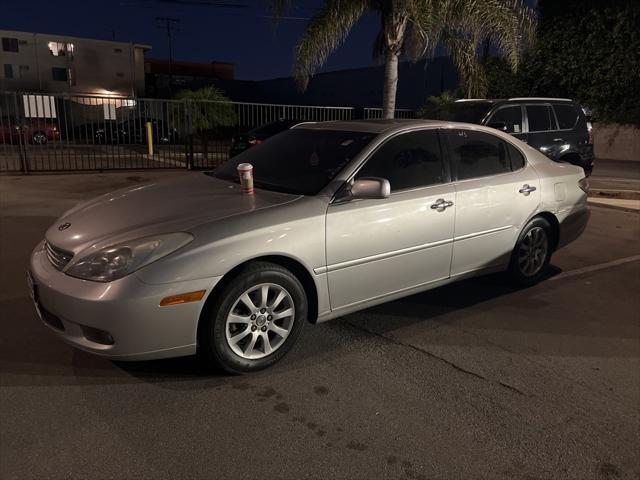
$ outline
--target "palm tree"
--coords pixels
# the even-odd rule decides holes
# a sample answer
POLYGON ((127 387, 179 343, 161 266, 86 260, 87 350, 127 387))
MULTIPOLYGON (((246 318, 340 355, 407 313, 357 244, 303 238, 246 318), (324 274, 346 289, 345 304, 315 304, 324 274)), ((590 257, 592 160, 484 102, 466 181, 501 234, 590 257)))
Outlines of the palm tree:
POLYGON ((190 126, 194 134, 201 139, 203 157, 204 161, 208 159, 208 151, 209 137, 215 134, 216 130, 222 127, 226 127, 235 125, 237 121, 235 110, 229 99, 219 90, 214 87, 210 86, 193 91, 191 90, 184 90, 178 93, 175 98, 182 101, 181 103, 175 105, 176 109, 189 108, 190 126), (181 106, 183 102, 185 106, 181 106))
MULTIPOLYGON (((522 0, 325 0, 324 6, 311 20, 295 48, 294 75, 300 88, 306 89, 309 79, 326 61, 329 55, 343 43, 354 25, 365 13, 372 12, 378 14, 381 20, 381 27, 374 45, 374 57, 385 61, 383 104, 383 117, 393 119, 398 77, 398 64, 400 56, 404 53, 412 62, 424 58, 432 58, 438 45, 442 45, 451 57, 458 71, 461 87, 466 97, 483 96, 488 88, 478 52, 481 45, 488 41, 495 47, 498 53, 506 59, 512 70, 517 71, 524 48, 530 44, 535 32, 535 15, 532 9, 525 6, 522 0)), ((292 2, 288 0, 271 0, 275 22, 281 17, 292 2)))

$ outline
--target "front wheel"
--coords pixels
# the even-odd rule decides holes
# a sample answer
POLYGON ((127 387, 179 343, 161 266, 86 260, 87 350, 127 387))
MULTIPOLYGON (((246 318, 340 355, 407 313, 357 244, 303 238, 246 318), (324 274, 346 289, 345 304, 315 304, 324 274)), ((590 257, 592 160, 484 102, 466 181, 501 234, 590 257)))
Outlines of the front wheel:
POLYGON ((548 221, 543 218, 539 217, 529 222, 523 230, 513 251, 509 268, 509 272, 513 280, 522 285, 531 285, 541 280, 549 263, 551 257, 553 244, 552 239, 552 230, 548 221))
POLYGON ((288 270, 278 265, 265 262, 258 262, 248 266, 222 289, 202 318, 203 323, 199 331, 199 354, 209 366, 218 366, 231 373, 248 373, 266 368, 283 358, 293 345, 299 335, 307 317, 307 301, 305 292, 299 280, 288 270))

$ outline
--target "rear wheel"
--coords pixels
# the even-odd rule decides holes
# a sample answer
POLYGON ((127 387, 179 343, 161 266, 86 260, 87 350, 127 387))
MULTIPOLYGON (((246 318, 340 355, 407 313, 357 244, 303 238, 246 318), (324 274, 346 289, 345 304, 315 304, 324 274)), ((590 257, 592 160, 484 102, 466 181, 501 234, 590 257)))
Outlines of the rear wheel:
POLYGON ((48 140, 46 134, 43 132, 35 132, 32 136, 32 140, 34 144, 43 144, 47 143, 48 140))
POLYGON ((265 262, 251 264, 225 286, 212 304, 202 320, 204 322, 199 331, 199 354, 209 366, 218 366, 231 373, 246 373, 266 368, 283 358, 293 345, 299 335, 307 316, 307 300, 303 287, 295 276, 288 270, 278 265, 265 262))
POLYGON ((529 222, 522 232, 512 254, 509 270, 511 277, 518 283, 524 285, 530 285, 538 282, 544 275, 552 254, 552 230, 548 221, 543 218, 539 217, 529 222))

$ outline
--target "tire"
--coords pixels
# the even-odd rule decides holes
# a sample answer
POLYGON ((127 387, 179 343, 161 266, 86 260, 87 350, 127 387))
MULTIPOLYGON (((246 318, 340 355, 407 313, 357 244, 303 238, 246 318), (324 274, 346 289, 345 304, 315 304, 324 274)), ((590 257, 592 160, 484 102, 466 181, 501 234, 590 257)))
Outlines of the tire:
POLYGON ((264 262, 250 264, 224 286, 204 313, 198 336, 198 354, 207 367, 219 367, 228 373, 237 374, 249 373, 269 367, 284 357, 294 344, 307 320, 308 305, 304 288, 298 279, 288 270, 276 264, 264 262), (265 304, 263 296, 267 291, 267 299, 265 304))
POLYGON ((548 221, 541 217, 536 217, 529 222, 523 230, 512 253, 509 269, 509 273, 513 281, 520 285, 532 285, 540 281, 544 276, 553 252, 553 231, 548 221))

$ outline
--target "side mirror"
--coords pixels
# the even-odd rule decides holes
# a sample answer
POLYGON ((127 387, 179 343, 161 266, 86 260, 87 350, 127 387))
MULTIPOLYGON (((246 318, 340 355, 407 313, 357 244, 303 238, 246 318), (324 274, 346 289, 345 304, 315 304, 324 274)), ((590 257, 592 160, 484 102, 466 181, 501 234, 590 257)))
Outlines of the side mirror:
POLYGON ((505 122, 492 122, 488 124, 489 127, 506 132, 507 132, 507 126, 505 122))
POLYGON ((390 182, 386 179, 375 177, 365 177, 354 180, 350 189, 351 198, 370 199, 383 199, 389 197, 390 193, 390 182))

